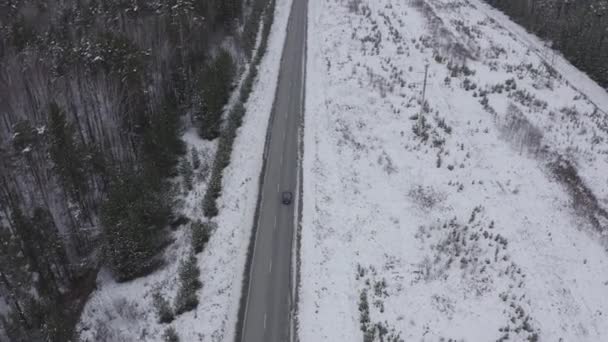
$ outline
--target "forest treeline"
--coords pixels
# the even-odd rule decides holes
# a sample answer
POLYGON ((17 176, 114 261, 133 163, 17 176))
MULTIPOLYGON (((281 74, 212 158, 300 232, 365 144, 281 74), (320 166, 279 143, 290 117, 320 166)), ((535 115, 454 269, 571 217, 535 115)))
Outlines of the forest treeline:
POLYGON ((608 0, 587 0, 581 1, 559 0, 484 0, 493 6, 501 10, 517 22, 540 37, 552 42, 552 48, 559 50, 572 64, 584 71, 593 79, 604 87, 608 89, 608 0))
POLYGON ((162 263, 158 253, 167 243, 167 225, 175 219, 172 209, 173 191, 167 178, 176 174, 177 161, 186 151, 180 135, 185 126, 196 125, 202 138, 214 139, 220 136, 222 113, 241 66, 251 60, 263 11, 269 0, 2 0, 0 4, 0 340, 21 341, 67 341, 70 337, 84 300, 93 288, 97 272, 102 265, 107 266, 118 281, 125 281, 148 273, 162 263))

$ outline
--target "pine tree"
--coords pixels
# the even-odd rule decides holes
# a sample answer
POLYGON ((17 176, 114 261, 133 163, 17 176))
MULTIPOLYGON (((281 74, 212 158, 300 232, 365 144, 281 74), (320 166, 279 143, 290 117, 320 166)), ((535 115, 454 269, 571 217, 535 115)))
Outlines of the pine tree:
POLYGON ((23 16, 19 16, 12 26, 11 29, 12 44, 20 51, 24 49, 28 46, 34 44, 36 39, 36 33, 31 24, 27 22, 23 16))
POLYGON ((194 147, 191 148, 191 153, 192 163, 193 169, 198 170, 198 169, 200 166, 201 161, 200 160, 199 154, 196 148, 194 147))
POLYGON ((54 163, 57 172, 64 187, 74 198, 79 199, 85 189, 86 183, 86 177, 83 162, 84 157, 82 149, 74 138, 74 129, 72 125, 67 122, 66 115, 57 104, 53 102, 49 106, 49 123, 50 145, 50 156, 54 163))
POLYGON ((38 277, 34 280, 33 284, 39 294, 52 299, 57 299, 60 294, 60 289, 66 285, 64 281, 68 278, 66 269, 68 262, 61 239, 59 238, 57 229, 48 211, 38 208, 34 209, 34 214, 32 218, 27 217, 19 208, 13 207, 11 210, 14 233, 19 242, 20 250, 24 257, 29 271, 38 273, 38 277))
POLYGON ((160 188, 156 188, 145 181, 147 177, 134 173, 123 173, 115 177, 111 186, 108 197, 104 203, 102 209, 101 221, 104 231, 105 253, 107 257, 108 265, 119 281, 125 281, 148 273, 160 264, 159 251, 166 241, 166 233, 165 229, 171 209, 168 205, 167 193, 160 188))
POLYGON ((217 216, 219 212, 216 201, 221 191, 221 173, 213 172, 209 181, 207 190, 203 198, 203 202, 202 204, 204 215, 209 218, 217 216))
POLYGON ((186 192, 192 190, 193 188, 193 169, 190 161, 186 158, 185 157, 180 166, 180 173, 181 173, 183 177, 184 189, 186 192))
POLYGON ((27 294, 27 289, 31 288, 33 282, 32 275, 29 271, 28 261, 22 252, 22 242, 6 228, 0 226, 0 283, 8 292, 5 298, 13 313, 17 318, 17 320, 23 323, 26 327, 32 326, 23 304, 23 300, 27 294))
POLYGON ((234 24, 235 20, 238 19, 241 13, 241 4, 239 0, 223 0, 215 2, 215 8, 217 15, 216 19, 219 25, 223 25, 226 29, 230 29, 234 24))
POLYGON ((156 175, 159 179, 170 175, 174 172, 174 168, 177 164, 179 155, 183 155, 187 151, 183 142, 180 138, 179 117, 174 109, 165 109, 160 112, 152 115, 145 125, 143 136, 143 157, 147 173, 156 175))
POLYGON ((200 275, 200 271, 197 264, 197 260, 195 254, 191 253, 188 258, 182 261, 178 271, 180 284, 175 301, 175 311, 178 315, 196 308, 199 302, 198 298, 197 291, 202 285, 199 279, 200 275))
POLYGON ((37 262, 40 279, 38 287, 40 289, 45 288, 41 292, 57 295, 61 292, 61 288, 67 285, 63 280, 71 278, 67 267, 69 263, 65 251, 65 247, 53 220, 48 211, 41 208, 36 208, 30 221, 31 231, 31 235, 34 240, 28 244, 35 248, 34 252, 38 260, 37 262))
POLYGON ((191 237, 192 245, 194 252, 198 254, 198 253, 202 252, 208 241, 213 230, 215 230, 215 223, 209 221, 204 223, 199 220, 192 223, 191 226, 191 237))
POLYGON ((222 50, 217 56, 204 70, 200 79, 202 91, 202 119, 200 123, 200 133, 203 138, 209 140, 213 140, 219 136, 223 109, 228 101, 233 80, 235 73, 235 66, 231 56, 227 51, 222 50))
POLYGON ((0 236, 0 281, 1 287, 9 292, 8 303, 11 309, 7 319, 3 323, 10 337, 14 340, 43 340, 55 341, 64 340, 70 333, 70 327, 66 325, 66 319, 64 309, 61 302, 61 296, 65 288, 71 284, 66 283, 70 278, 67 268, 68 262, 64 252, 64 248, 52 219, 47 211, 40 208, 35 208, 33 217, 29 218, 14 206, 11 210, 12 226, 13 232, 2 229, 0 236), (37 278, 30 275, 36 274, 37 278))

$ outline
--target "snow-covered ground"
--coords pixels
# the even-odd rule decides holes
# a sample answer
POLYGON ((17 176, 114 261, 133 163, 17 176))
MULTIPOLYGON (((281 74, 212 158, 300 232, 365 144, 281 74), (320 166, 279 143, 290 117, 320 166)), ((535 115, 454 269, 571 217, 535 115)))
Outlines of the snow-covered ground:
MULTIPOLYGON (((214 220, 218 225, 204 251, 198 255, 198 264, 201 271, 202 288, 198 292, 199 304, 196 310, 179 315, 171 325, 159 324, 152 297, 158 290, 172 303, 178 287, 178 263, 190 252, 189 231, 185 225, 173 233, 175 240, 165 251, 166 266, 148 276, 124 283, 116 283, 107 271, 102 271, 98 278, 98 288, 91 296, 83 312, 78 328, 82 341, 102 341, 101 336, 105 336, 107 341, 161 341, 165 327, 174 326, 182 341, 233 341, 242 285, 242 278, 258 193, 258 180, 262 165, 262 157, 268 121, 274 99, 287 23, 292 0, 277 0, 274 21, 269 38, 268 49, 261 63, 254 89, 245 107, 247 111, 235 142, 230 164, 224 172, 222 196, 218 200, 220 214, 214 220)), ((203 219, 202 200, 206 187, 204 178, 194 182, 194 189, 185 196, 181 208, 182 213, 193 220, 203 219)), ((183 135, 189 151, 194 146, 202 154, 201 159, 211 162, 216 143, 202 141, 193 129, 183 135)))
POLYGON ((601 341, 608 340, 608 214, 608 94, 536 38, 481 1, 421 0, 309 0, 308 53, 303 172, 304 183, 299 320, 299 335, 301 342, 334 341, 601 341), (426 97, 428 106, 421 126, 418 119, 425 65, 429 64, 426 97))

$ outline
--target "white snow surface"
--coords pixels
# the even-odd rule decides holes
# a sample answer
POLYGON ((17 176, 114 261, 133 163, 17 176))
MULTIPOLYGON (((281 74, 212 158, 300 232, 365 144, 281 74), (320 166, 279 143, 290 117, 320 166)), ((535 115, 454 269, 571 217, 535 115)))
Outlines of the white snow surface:
POLYGON ((302 342, 335 341, 382 341, 415 341, 608 341, 608 254, 605 219, 594 225, 587 210, 576 210, 577 199, 551 167, 557 155, 570 162, 603 211, 608 205, 608 93, 558 55, 545 48, 543 42, 509 20, 506 16, 478 0, 309 0, 307 79, 304 138, 301 273, 298 336, 302 342), (424 130, 415 134, 426 63, 429 67, 424 130), (466 65, 473 73, 454 68, 466 65), (486 92, 487 106, 481 102, 486 92))
MULTIPOLYGON (((292 0, 276 0, 274 23, 269 36, 268 49, 259 66, 258 78, 246 106, 247 111, 235 142, 230 164, 224 172, 222 196, 218 200, 220 214, 213 220, 219 223, 204 251, 197 256, 203 286, 198 292, 199 304, 196 310, 179 315, 172 324, 159 324, 152 302, 153 293, 160 290, 172 304, 178 285, 178 272, 179 261, 186 257, 190 250, 190 239, 187 227, 182 227, 174 233, 175 242, 164 251, 166 266, 150 275, 123 283, 116 283, 107 270, 103 270, 98 277, 97 290, 93 293, 84 309, 78 328, 81 341, 103 341, 102 336, 108 341, 162 341, 162 334, 167 326, 174 326, 182 341, 232 341, 238 312, 244 267, 256 205, 266 131, 276 89, 288 18, 292 0)), ((202 200, 206 187, 206 176, 194 182, 194 189, 185 195, 181 211, 191 219, 203 219, 202 200)), ((217 143, 202 141, 193 129, 186 132, 183 138, 189 149, 193 146, 201 152, 201 161, 211 163, 217 143)))

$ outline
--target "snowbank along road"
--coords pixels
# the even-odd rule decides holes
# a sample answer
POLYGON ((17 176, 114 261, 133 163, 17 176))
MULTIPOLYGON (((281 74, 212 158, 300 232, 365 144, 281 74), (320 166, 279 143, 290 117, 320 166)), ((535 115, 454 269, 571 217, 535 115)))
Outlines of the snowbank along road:
POLYGON ((272 121, 270 125, 266 167, 263 182, 258 225, 248 287, 245 314, 241 342, 274 341, 288 341, 290 335, 292 292, 291 259, 293 234, 297 201, 296 195, 292 204, 286 205, 281 202, 281 195, 284 190, 296 194, 298 159, 298 127, 303 106, 303 85, 307 0, 295 0, 293 4, 288 26, 277 90, 272 121))

